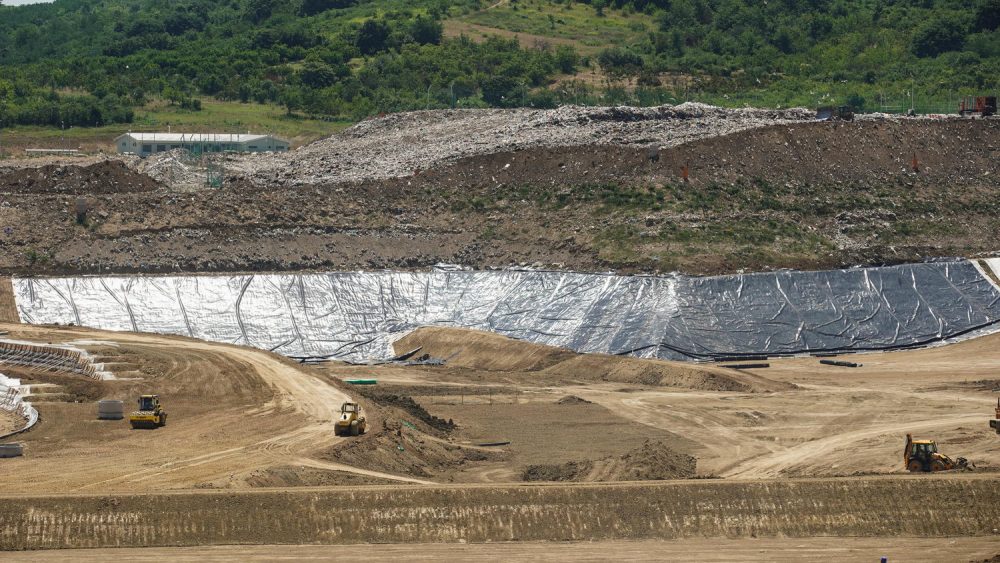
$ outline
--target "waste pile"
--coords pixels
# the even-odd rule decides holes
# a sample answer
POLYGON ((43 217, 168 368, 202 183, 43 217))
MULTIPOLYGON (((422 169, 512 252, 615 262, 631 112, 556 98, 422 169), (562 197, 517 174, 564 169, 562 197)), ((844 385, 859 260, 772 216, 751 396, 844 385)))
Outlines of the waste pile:
POLYGON ((231 156, 226 163, 227 173, 236 178, 245 178, 260 186, 288 186, 347 182, 410 176, 424 170, 471 156, 534 148, 594 145, 623 145, 669 147, 692 141, 771 125, 814 120, 816 112, 805 109, 726 109, 698 103, 685 103, 675 106, 668 105, 646 108, 565 106, 552 110, 512 109, 435 110, 393 114, 364 121, 340 133, 288 153, 231 156))

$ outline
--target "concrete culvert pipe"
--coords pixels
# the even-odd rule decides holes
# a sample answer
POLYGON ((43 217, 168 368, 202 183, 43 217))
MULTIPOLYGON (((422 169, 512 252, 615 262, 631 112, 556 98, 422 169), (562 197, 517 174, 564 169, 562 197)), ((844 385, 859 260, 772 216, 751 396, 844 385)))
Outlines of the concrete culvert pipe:
POLYGON ((23 455, 23 448, 22 444, 18 443, 13 443, 11 444, 0 444, 0 458, 8 458, 19 457, 23 455))
POLYGON ((124 405, 122 400, 101 400, 98 404, 98 418, 104 420, 120 420, 124 418, 124 405))

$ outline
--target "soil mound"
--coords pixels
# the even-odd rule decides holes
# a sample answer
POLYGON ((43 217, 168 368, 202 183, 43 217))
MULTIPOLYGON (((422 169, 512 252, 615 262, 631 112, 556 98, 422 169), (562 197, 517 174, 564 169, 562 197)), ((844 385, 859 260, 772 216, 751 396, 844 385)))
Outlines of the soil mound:
POLYGON ((127 192, 150 192, 162 187, 150 177, 136 172, 128 168, 124 162, 116 160, 109 160, 87 166, 67 165, 50 165, 34 168, 17 168, 5 172, 0 169, 0 191, 7 193, 87 195, 102 194, 115 194, 127 192))
POLYGON ((370 388, 358 387, 357 392, 364 397, 374 401, 385 407, 392 407, 402 410, 433 429, 445 432, 452 431, 455 427, 453 420, 445 420, 432 415, 422 406, 409 396, 389 392, 376 388, 370 388))
POLYGON ((556 400, 556 404, 563 405, 571 405, 588 404, 592 404, 592 402, 573 395, 569 395, 562 398, 557 401, 556 400))
POLYGON ((659 480, 689 478, 695 475, 697 460, 688 454, 677 452, 664 443, 647 441, 640 447, 630 451, 621 456, 592 461, 573 461, 561 464, 548 464, 530 465, 522 472, 522 479, 526 481, 583 481, 594 482, 659 480))
POLYGON ((402 353, 421 346, 421 353, 428 353, 433 357, 445 359, 447 366, 482 370, 512 372, 538 372, 540 376, 548 376, 563 380, 592 381, 603 381, 707 390, 754 392, 793 389, 795 385, 773 381, 763 377, 710 366, 698 366, 685 363, 596 354, 579 354, 563 349, 523 342, 495 334, 471 330, 434 327, 423 327, 394 343, 395 353, 402 353))
POLYGON ((663 443, 656 442, 645 444, 641 447, 626 454, 620 458, 622 467, 620 471, 612 474, 616 480, 658 480, 694 477, 697 459, 687 454, 675 452, 663 443))
POLYGON ((492 333, 480 331, 433 327, 425 327, 413 332, 394 343, 395 352, 400 354, 419 347, 421 354, 428 354, 432 357, 444 359, 448 366, 472 368, 480 370, 511 371, 538 371, 572 358, 577 355, 568 350, 518 341, 492 333))

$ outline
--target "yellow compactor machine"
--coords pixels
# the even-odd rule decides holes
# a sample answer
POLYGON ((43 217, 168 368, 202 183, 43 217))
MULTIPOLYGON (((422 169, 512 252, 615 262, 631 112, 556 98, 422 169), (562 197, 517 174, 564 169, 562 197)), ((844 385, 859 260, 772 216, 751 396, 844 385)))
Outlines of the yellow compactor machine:
POLYGON ((132 413, 129 417, 129 423, 133 429, 146 428, 156 428, 165 426, 166 422, 167 414, 160 403, 158 395, 141 395, 138 400, 138 410, 132 413))
POLYGON ((338 436, 357 436, 366 432, 366 419, 359 404, 352 402, 346 402, 342 404, 340 416, 335 424, 334 433, 338 436))

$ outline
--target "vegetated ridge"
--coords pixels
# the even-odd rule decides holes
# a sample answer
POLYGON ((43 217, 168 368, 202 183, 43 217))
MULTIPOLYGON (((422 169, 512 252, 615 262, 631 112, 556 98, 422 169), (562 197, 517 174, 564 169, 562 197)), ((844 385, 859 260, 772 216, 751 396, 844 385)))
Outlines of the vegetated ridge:
POLYGON ((0 126, 90 127, 135 121, 137 108, 152 100, 164 100, 185 111, 199 113, 204 99, 283 105, 289 116, 305 114, 352 121, 380 113, 446 107, 554 107, 561 103, 654 105, 695 99, 722 104, 780 106, 846 102, 870 109, 888 105, 898 112, 913 103, 929 111, 936 105, 954 106, 956 94, 996 88, 995 78, 1000 72, 998 0, 909 2, 809 1, 750 3, 731 0, 379 0, 259 0, 156 2, 149 0, 64 0, 0 10, 0 126))

